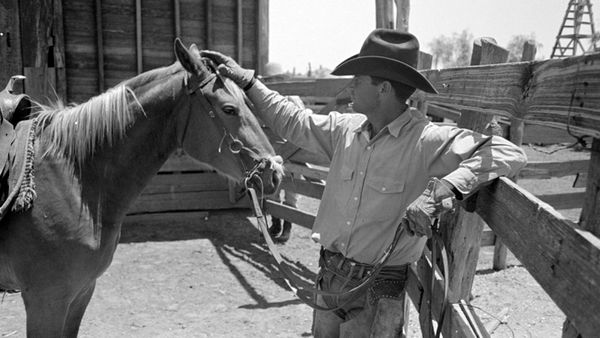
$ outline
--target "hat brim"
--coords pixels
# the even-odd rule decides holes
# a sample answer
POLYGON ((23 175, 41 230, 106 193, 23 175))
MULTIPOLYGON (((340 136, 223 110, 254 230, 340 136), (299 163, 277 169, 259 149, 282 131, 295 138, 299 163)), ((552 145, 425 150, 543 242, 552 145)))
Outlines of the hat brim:
POLYGON ((340 63, 330 74, 339 76, 344 75, 367 75, 379 77, 399 82, 427 92, 437 94, 438 92, 428 79, 410 65, 394 59, 378 56, 361 56, 357 54, 340 63))

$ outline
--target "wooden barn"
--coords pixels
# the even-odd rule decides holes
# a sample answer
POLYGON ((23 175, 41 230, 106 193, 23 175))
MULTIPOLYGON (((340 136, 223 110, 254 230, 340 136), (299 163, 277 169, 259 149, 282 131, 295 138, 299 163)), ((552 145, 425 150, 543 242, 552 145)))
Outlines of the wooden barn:
MULTIPOLYGON (((4 86, 12 75, 23 74, 27 79, 14 88, 18 92, 23 91, 42 103, 55 101, 57 97, 67 103, 81 103, 126 79, 148 70, 174 63, 173 43, 176 37, 181 38, 185 45, 196 44, 202 49, 215 49, 233 56, 244 66, 256 69, 260 73, 268 60, 268 0, 243 1, 239 0, 93 0, 12 0, 0 2, 0 85, 4 86)), ((228 182, 209 169, 194 163, 181 153, 172 157, 133 208, 132 213, 157 212, 225 208, 240 206, 229 194, 228 182)))

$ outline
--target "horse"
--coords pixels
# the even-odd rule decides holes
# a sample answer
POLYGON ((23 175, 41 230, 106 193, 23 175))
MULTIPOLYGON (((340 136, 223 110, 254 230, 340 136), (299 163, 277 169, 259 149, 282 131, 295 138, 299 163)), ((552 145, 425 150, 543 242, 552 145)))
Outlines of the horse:
MULTIPOLYGON (((193 44, 188 50, 177 38, 174 45, 176 61, 171 65, 142 73, 79 105, 64 106, 57 104, 52 107, 41 105, 30 120, 20 122, 15 128, 17 136, 29 133, 31 142, 24 146, 32 161, 25 167, 33 174, 19 181, 21 185, 17 200, 0 222, 0 290, 20 290, 25 305, 27 337, 76 337, 85 311, 93 294, 97 279, 110 265, 120 237, 122 223, 129 207, 166 160, 179 147, 195 160, 209 165, 218 172, 232 179, 258 185, 266 195, 275 192, 282 178, 281 163, 251 110, 251 106, 243 91, 230 80, 220 75, 210 60, 201 58, 199 49, 193 44)), ((15 179, 11 170, 8 180, 15 179)))

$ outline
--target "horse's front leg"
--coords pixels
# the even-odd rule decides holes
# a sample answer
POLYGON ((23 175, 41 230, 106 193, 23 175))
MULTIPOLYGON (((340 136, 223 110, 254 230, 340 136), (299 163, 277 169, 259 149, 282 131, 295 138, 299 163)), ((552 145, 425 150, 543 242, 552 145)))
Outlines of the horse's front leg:
POLYGON ((90 285, 82 290, 72 302, 69 307, 64 328, 64 337, 77 337, 82 319, 93 294, 95 289, 96 281, 94 280, 90 285))
POLYGON ((27 338, 47 337, 50 338, 54 337, 58 338, 63 336, 63 331, 69 306, 69 299, 73 297, 68 295, 64 292, 48 292, 48 290, 25 290, 21 292, 25 307, 27 320, 27 338))

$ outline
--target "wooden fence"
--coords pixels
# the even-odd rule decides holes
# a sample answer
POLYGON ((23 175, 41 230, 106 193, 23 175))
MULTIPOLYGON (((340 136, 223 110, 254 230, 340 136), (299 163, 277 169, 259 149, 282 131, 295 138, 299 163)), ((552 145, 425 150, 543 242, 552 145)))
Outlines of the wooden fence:
MULTIPOLYGON (((531 162, 516 179, 500 178, 463 204, 471 213, 463 209, 444 219, 443 236, 450 257, 449 296, 442 334, 447 337, 484 337, 489 335, 467 302, 473 282, 479 246, 503 242, 520 261, 567 317, 564 326, 564 337, 594 337, 600 330, 600 300, 596 289, 600 282, 600 157, 600 53, 558 60, 532 61, 506 64, 498 54, 502 50, 490 40, 479 40, 474 46, 474 65, 469 67, 422 71, 439 91, 439 95, 419 94, 413 98, 413 103, 431 114, 457 120, 459 126, 483 131, 496 121, 502 128, 495 130, 519 145, 523 142, 540 143, 574 141, 573 137, 564 131, 593 140, 591 160, 563 162, 531 162), (585 193, 534 196, 516 183, 517 179, 543 179, 577 174, 586 187, 585 193), (577 225, 563 217, 556 209, 582 207, 581 222, 577 225), (477 219, 482 218, 493 232, 483 232, 483 223, 477 219)), ((430 310, 438 323, 442 304, 442 272, 432 270, 430 257, 427 251, 411 271, 407 291, 419 314, 421 324, 428 322, 430 310), (427 286, 433 273, 438 285, 432 295, 427 286)), ((349 80, 337 78, 299 82, 275 83, 268 86, 285 95, 299 95, 308 101, 324 103, 313 107, 325 112, 338 107, 345 102, 343 91, 349 80)), ((297 175, 292 179, 284 180, 283 187, 312 198, 320 198, 324 185, 300 179, 298 175, 327 180, 327 163, 309 153, 299 151, 289 159, 295 162, 286 165, 288 171, 297 175), (303 162, 318 164, 310 168, 296 163, 303 162)), ((285 206, 277 202, 269 201, 266 206, 271 214, 311 228, 315 218, 311 213, 285 206)))

